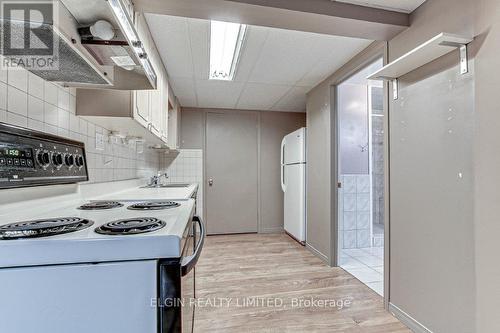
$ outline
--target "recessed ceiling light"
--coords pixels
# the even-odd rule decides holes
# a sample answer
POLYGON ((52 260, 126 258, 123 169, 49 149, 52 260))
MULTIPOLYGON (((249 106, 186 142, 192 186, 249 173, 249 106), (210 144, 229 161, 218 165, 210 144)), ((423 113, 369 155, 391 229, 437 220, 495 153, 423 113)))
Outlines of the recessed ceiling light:
POLYGON ((211 21, 210 57, 210 70, 209 79, 216 80, 233 80, 240 56, 242 46, 244 39, 247 26, 242 24, 216 21, 211 21))

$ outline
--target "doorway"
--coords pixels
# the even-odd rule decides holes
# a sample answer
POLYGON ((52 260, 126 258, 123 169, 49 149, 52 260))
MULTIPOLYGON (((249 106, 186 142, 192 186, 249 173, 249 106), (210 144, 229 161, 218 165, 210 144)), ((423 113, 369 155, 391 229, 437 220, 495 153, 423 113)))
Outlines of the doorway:
POLYGON ((214 234, 256 233, 258 229, 258 114, 250 111, 218 111, 206 113, 206 205, 206 215, 207 233, 214 234))
POLYGON ((336 86, 336 105, 338 124, 338 209, 338 265, 383 297, 384 289, 384 231, 385 209, 384 126, 385 120, 383 104, 384 96, 383 82, 365 79, 384 65, 381 57, 336 86))

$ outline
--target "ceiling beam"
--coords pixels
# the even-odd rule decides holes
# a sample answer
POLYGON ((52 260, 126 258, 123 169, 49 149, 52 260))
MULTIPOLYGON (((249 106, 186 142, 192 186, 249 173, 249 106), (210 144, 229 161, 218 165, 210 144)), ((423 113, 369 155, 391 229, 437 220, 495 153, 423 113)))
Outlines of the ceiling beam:
POLYGON ((142 12, 205 19, 221 20, 246 24, 327 34, 375 40, 389 40, 409 26, 409 14, 327 0, 135 0, 134 4, 137 10, 142 12))

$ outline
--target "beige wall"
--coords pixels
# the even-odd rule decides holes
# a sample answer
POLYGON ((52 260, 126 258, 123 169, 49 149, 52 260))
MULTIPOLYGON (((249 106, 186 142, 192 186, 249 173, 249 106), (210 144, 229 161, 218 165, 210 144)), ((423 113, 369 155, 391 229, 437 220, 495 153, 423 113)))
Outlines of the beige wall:
MULTIPOLYGON (((405 312, 422 325, 434 332, 475 332, 475 297, 473 215, 474 206, 473 171, 474 73, 474 61, 470 62, 470 72, 464 76, 459 74, 459 57, 456 51, 399 79, 401 97, 396 101, 391 101, 389 112, 390 132, 390 210, 391 232, 390 303, 405 312)), ((411 15, 412 26, 389 42, 389 57, 393 60, 428 39, 442 32, 473 36, 473 1, 439 0, 429 0, 411 15)))
POLYGON ((474 227, 476 260, 477 324, 476 332, 500 332, 500 317, 498 313, 500 306, 500 265, 498 265, 498 249, 500 230, 500 201, 499 197, 500 175, 500 117, 499 106, 500 78, 499 74, 500 68, 500 2, 496 0, 479 0, 473 2, 477 3, 475 33, 478 37, 476 42, 478 51, 475 60, 475 119, 474 148, 475 181, 474 196, 475 200, 474 215, 474 227))
POLYGON ((474 332, 500 332, 500 319, 497 314, 500 304, 500 265, 495 265, 500 225, 497 220, 500 213, 498 194, 500 159, 499 138, 500 118, 497 95, 500 90, 500 80, 496 71, 500 66, 500 3, 496 0, 462 1, 446 0, 428 0, 426 4, 417 10, 411 17, 412 27, 389 42, 389 51, 392 59, 441 31, 477 37, 469 47, 471 71, 468 75, 458 76, 458 54, 455 52, 404 77, 402 82, 403 97, 409 93, 413 102, 398 101, 391 106, 391 226, 391 267, 391 302, 398 304, 414 318, 435 331, 474 332), (398 154, 399 141, 412 130, 424 131, 434 141, 420 140, 418 148, 414 152, 416 165, 406 167, 409 172, 416 171, 413 183, 405 182, 405 189, 398 185, 395 170, 403 171, 405 154, 398 154), (398 124, 402 119, 401 111, 412 118, 403 134, 398 124), (438 114, 444 114, 447 106, 452 106, 455 121, 449 122, 438 114), (408 260, 426 273, 417 273, 409 267, 405 267, 408 260), (423 297, 408 292, 408 284, 423 292, 423 297), (417 185, 426 183, 425 197, 418 195, 417 185), (418 220, 412 214, 418 196, 419 201, 418 220), (425 158, 434 161, 432 170, 424 166, 425 158), (416 158, 423 146, 428 148, 419 162, 416 158), (422 178, 414 166, 420 166, 428 175, 422 178), (422 222, 427 227, 416 230, 414 222, 422 222), (463 179, 453 177, 458 171, 463 171, 463 179), (418 244, 418 238, 425 240, 426 246, 418 244), (431 234, 425 234, 422 229, 432 230, 431 234), (450 128, 454 134, 443 135, 450 128))
MULTIPOLYGON (((264 111, 248 111, 257 113, 259 118, 259 158, 260 162, 259 169, 259 232, 278 232, 282 230, 283 226, 283 195, 280 184, 280 148, 283 137, 287 134, 297 129, 306 125, 305 117, 305 113, 274 112, 264 111)), ((204 149, 205 143, 205 120, 207 111, 215 111, 213 109, 183 108, 181 114, 181 148, 186 149, 204 149)))
POLYGON ((334 231, 334 223, 337 212, 336 201, 336 177, 337 173, 336 144, 336 125, 335 118, 332 113, 335 101, 334 97, 331 93, 332 86, 338 84, 355 71, 362 68, 368 62, 372 61, 384 54, 385 42, 374 42, 369 47, 352 59, 348 63, 309 92, 307 98, 307 125, 308 129, 307 156, 307 244, 314 253, 330 264, 334 263, 334 252, 337 240, 334 231))

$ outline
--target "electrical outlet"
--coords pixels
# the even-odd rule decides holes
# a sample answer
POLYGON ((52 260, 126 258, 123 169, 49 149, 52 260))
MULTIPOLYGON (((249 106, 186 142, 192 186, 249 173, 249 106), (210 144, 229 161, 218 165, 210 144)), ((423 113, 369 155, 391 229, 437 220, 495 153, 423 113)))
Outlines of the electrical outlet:
POLYGON ((98 133, 96 132, 95 142, 96 146, 95 149, 98 150, 103 150, 105 149, 104 144, 104 135, 102 133, 98 133))

